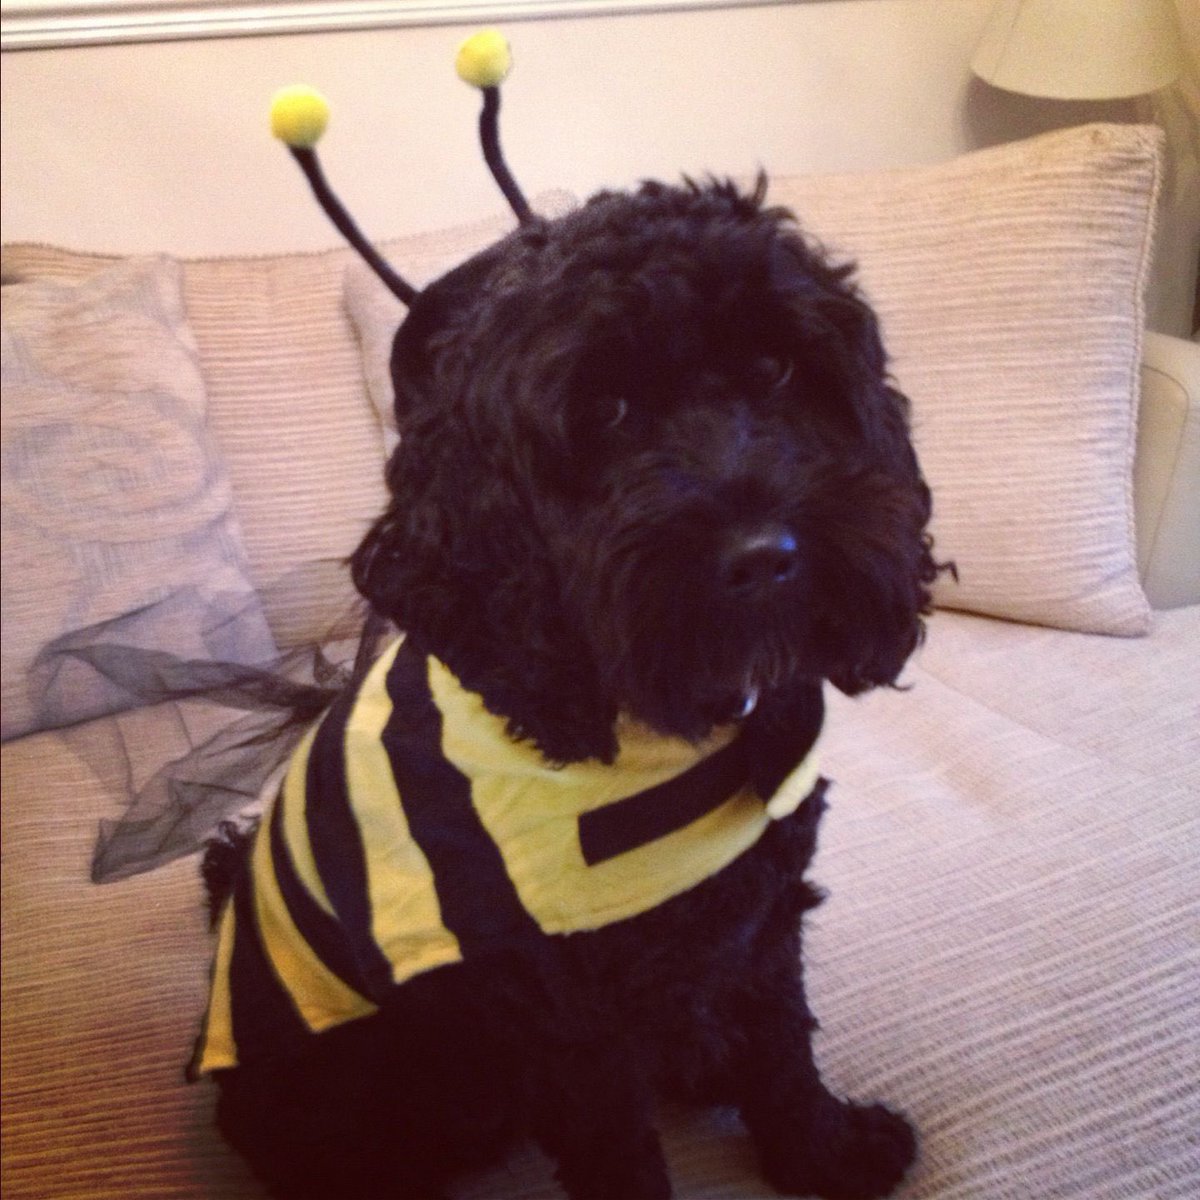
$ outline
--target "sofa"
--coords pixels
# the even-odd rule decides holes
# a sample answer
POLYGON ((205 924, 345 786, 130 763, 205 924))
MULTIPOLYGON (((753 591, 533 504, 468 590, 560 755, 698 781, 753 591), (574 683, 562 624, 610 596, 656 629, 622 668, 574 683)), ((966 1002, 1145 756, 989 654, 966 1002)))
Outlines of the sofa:
MULTIPOLYGON (((807 965, 823 1072, 836 1091, 902 1106, 921 1130, 921 1158, 898 1194, 913 1200, 1170 1200, 1200 1193, 1200 344, 1144 331, 1144 296, 1163 170, 1161 138, 1149 127, 1095 124, 969 154, 951 162, 874 174, 773 179, 770 194, 837 257, 858 260, 862 286, 879 310, 897 384, 912 398, 915 441, 935 494, 934 535, 959 576, 940 580, 927 638, 898 688, 850 700, 832 691, 823 769, 835 782, 812 876, 829 897, 810 918, 807 965)), ((218 820, 253 803, 264 774, 232 730, 255 715, 219 686, 173 687, 167 668, 285 671, 333 683, 361 619, 344 562, 383 501, 382 462, 393 443, 386 347, 402 311, 349 252, 217 260, 129 259, 26 243, 3 247, 3 1193, 9 1200, 255 1197, 256 1185, 212 1130, 212 1088, 183 1079, 205 1000, 210 943, 197 851, 218 820), (168 665, 141 687, 121 673, 131 661, 168 665), (185 775, 215 769, 215 750, 229 751, 221 786, 185 775)), ((666 1109, 661 1122, 679 1197, 735 1200, 768 1196, 735 1113, 666 1109)), ((494 219, 381 243, 407 276, 421 284, 508 230, 511 218, 494 219)), ((520 1145, 500 1168, 461 1181, 461 1200, 559 1195, 546 1158, 520 1145)), ((534 199, 543 214, 561 212, 575 200, 557 192, 534 199)))

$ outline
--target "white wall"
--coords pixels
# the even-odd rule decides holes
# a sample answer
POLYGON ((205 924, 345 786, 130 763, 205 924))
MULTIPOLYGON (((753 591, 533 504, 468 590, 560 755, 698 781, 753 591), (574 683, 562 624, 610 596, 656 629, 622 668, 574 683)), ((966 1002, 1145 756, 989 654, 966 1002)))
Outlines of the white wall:
MULTIPOLYGON (((0 70, 4 240, 32 239, 118 252, 163 250, 183 256, 328 247, 337 239, 307 196, 295 165, 266 132, 266 105, 278 85, 307 81, 330 96, 335 116, 320 150, 327 172, 365 230, 377 238, 494 212, 500 205, 474 140, 479 95, 456 79, 451 60, 465 28, 428 27, 7 53, 0 70)), ((1137 104, 1065 105, 1006 96, 973 79, 966 64, 993 0, 803 0, 761 7, 521 22, 507 26, 517 65, 504 91, 503 137, 509 160, 528 193, 559 185, 584 195, 597 187, 686 172, 747 173, 761 165, 776 173, 867 169, 941 160, 968 149, 1077 120, 1148 116, 1137 104)), ((1199 186, 1180 190, 1165 229, 1171 267, 1156 288, 1155 325, 1179 331, 1190 323, 1200 220, 1199 186)), ((1186 88, 1172 92, 1174 121, 1194 122, 1186 88)), ((1180 0, 1197 47, 1195 0, 1180 0)), ((1184 181, 1196 182, 1194 158, 1184 162, 1184 181)))

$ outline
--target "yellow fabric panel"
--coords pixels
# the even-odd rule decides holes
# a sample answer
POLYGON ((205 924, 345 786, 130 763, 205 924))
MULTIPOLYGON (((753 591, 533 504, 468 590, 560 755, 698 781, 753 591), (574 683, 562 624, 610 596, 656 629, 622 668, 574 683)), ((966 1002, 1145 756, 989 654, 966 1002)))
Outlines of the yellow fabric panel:
POLYGON ((508 737, 502 720, 487 712, 478 696, 464 691, 446 668, 431 659, 429 685, 444 717, 443 754, 472 781, 475 810, 504 856, 506 867, 523 905, 547 934, 592 929, 648 910, 691 887, 730 863, 760 837, 770 821, 760 800, 748 789, 680 830, 610 860, 589 866, 582 856, 578 835, 578 815, 670 780, 726 745, 736 736, 736 728, 725 727, 700 745, 658 735, 629 720, 618 728, 620 751, 613 767, 590 761, 557 768, 547 765, 535 749, 508 737))
POLYGON ((820 779, 819 758, 819 737, 805 757, 787 776, 766 805, 767 816, 772 820, 780 820, 794 813, 816 786, 820 779))
POLYGON ((399 641, 371 669, 346 729, 345 756, 348 792, 364 846, 374 939, 393 966, 393 978, 398 983, 424 971, 462 960, 458 940, 443 924, 432 869, 410 833, 382 734, 393 712, 385 682, 400 646, 399 641))
POLYGON ((291 997, 307 1026, 315 1032, 376 1012, 378 1007, 355 991, 326 967, 294 925, 278 886, 272 859, 269 831, 270 812, 268 811, 255 843, 253 855, 254 901, 258 931, 269 961, 281 984, 291 997))
POLYGON ((311 750, 319 725, 319 721, 307 732, 294 753, 277 803, 282 804, 283 832, 298 877, 309 894, 328 915, 335 916, 334 910, 321 880, 309 842, 306 815, 307 791, 307 769, 311 750))
POLYGON ((225 908, 220 923, 208 1009, 203 1032, 203 1042, 199 1057, 198 1070, 202 1073, 237 1065, 237 1050, 233 1035, 229 979, 234 937, 234 919, 233 906, 230 902, 225 908))

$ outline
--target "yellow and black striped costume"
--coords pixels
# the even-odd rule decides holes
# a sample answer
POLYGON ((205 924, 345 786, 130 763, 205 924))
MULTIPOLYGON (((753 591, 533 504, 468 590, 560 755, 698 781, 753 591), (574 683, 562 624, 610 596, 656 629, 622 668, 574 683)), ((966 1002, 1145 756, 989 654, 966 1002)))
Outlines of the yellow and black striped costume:
POLYGON ((725 727, 699 746, 655 734, 632 721, 621 721, 618 758, 610 767, 592 761, 551 768, 531 745, 512 740, 503 724, 438 661, 399 641, 377 662, 358 690, 341 696, 303 741, 254 841, 250 871, 243 872, 220 925, 209 1007, 192 1074, 227 1068, 255 1057, 283 1054, 310 1035, 373 1013, 388 990, 417 975, 526 937, 591 930, 647 911, 717 872, 756 842, 772 818, 790 814, 818 783, 813 753, 806 754, 766 805, 751 789, 737 727, 725 727))

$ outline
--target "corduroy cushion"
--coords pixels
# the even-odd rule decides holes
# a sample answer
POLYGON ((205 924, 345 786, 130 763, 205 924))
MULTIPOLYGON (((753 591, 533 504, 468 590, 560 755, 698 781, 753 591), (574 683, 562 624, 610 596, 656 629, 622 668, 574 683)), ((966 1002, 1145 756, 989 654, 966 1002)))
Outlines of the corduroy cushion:
POLYGON ((1150 610, 1138 579, 1132 492, 1143 304, 1161 169, 1161 133, 1150 127, 1094 124, 970 154, 946 164, 872 174, 774 180, 770 199, 793 208, 803 225, 836 255, 859 262, 863 288, 880 313, 895 377, 914 405, 914 437, 935 500, 934 529, 939 555, 957 561, 960 581, 942 578, 935 593, 940 604, 1021 621, 1100 633, 1141 634, 1149 629, 1150 610))
POLYGON ((6 257, 3 296, 3 561, 0 584, 3 606, 3 737, 69 724, 139 704, 138 698, 71 657, 37 662, 39 654, 85 628, 106 627, 96 637, 190 658, 261 664, 275 655, 275 646, 250 580, 225 467, 208 430, 206 392, 183 308, 181 267, 167 258, 135 259, 107 267, 78 284, 13 275, 6 257))
MULTIPOLYGON (((934 531, 939 555, 957 562, 959 581, 942 578, 935 597, 944 606, 1064 628, 1126 635, 1146 633, 1151 613, 1137 574, 1132 485, 1144 289, 1160 171, 1160 134, 1148 126, 1091 125, 963 156, 946 164, 871 174, 774 178, 768 198, 795 211, 802 227, 840 259, 858 260, 863 287, 881 315, 895 376, 914 404, 914 436, 935 497, 934 531)), ((372 397, 394 445, 387 357, 401 308, 366 269, 355 263, 347 274, 348 306, 358 328, 372 397)), ((391 260, 423 282, 433 265, 443 272, 486 242, 452 230, 386 244, 391 260)))

